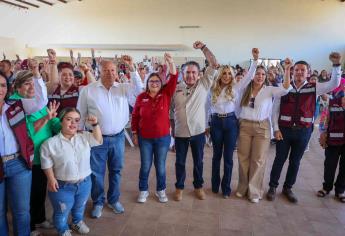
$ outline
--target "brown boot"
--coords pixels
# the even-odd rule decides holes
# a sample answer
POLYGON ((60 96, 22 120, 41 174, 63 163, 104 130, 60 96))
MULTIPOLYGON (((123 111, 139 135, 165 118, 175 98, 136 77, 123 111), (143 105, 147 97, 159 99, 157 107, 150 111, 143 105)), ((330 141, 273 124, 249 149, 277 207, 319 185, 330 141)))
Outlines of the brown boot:
POLYGON ((204 200, 206 199, 206 195, 203 189, 204 188, 199 188, 194 190, 196 197, 200 200, 204 200))
POLYGON ((182 199, 183 189, 176 189, 174 196, 174 200, 177 201, 181 201, 182 199))

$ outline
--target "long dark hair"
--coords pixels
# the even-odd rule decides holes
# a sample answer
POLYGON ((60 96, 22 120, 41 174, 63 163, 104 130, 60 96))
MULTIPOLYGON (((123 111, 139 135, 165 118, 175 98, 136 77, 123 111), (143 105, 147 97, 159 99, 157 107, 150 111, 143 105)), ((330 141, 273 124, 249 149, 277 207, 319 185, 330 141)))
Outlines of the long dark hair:
MULTIPOLYGON (((246 88, 241 100, 241 104, 240 102, 241 107, 246 106, 248 106, 249 102, 251 97, 253 84, 253 80, 251 80, 251 81, 246 88)), ((262 65, 258 65, 260 66, 257 66, 256 70, 261 69, 265 71, 265 74, 267 75, 267 73, 266 68, 262 65)), ((267 76, 266 76, 265 80, 266 82, 267 77, 267 76)))
POLYGON ((7 100, 9 95, 9 90, 10 86, 9 82, 6 78, 5 74, 1 71, 0 72, 0 77, 4 78, 6 82, 7 90, 7 91, 4 99, 6 103, 7 100))

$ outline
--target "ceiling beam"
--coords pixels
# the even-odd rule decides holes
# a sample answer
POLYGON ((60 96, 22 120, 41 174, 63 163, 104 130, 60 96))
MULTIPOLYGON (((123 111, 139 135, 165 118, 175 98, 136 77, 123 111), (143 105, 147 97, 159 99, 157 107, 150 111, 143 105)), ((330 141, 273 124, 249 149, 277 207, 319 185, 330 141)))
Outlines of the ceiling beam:
POLYGON ((58 1, 66 4, 67 3, 69 3, 65 0, 58 0, 58 1))
POLYGON ((37 1, 48 5, 53 6, 53 3, 43 0, 35 0, 37 1))
POLYGON ((4 0, 0 0, 0 2, 13 6, 23 9, 24 9, 28 10, 29 8, 25 6, 23 6, 19 4, 14 3, 4 0))
POLYGON ((39 8, 39 6, 35 4, 28 2, 24 0, 16 0, 16 1, 30 6, 34 7, 39 8))

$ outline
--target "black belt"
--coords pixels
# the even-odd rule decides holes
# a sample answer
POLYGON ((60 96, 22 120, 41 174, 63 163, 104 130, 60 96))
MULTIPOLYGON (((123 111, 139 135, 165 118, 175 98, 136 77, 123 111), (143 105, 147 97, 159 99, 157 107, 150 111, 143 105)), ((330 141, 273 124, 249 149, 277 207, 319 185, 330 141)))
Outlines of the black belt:
POLYGON ((102 135, 104 137, 115 137, 122 134, 124 131, 123 129, 122 131, 116 134, 102 135))
POLYGON ((231 116, 235 116, 235 113, 233 112, 229 113, 225 113, 223 114, 217 113, 212 113, 212 116, 216 116, 220 118, 226 118, 231 116))

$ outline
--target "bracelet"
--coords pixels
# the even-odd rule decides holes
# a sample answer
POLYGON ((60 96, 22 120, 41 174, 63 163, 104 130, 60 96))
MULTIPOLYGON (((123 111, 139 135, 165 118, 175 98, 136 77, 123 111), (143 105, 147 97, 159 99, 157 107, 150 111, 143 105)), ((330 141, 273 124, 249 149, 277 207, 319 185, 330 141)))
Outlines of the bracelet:
POLYGON ((204 44, 201 48, 201 50, 204 50, 206 46, 206 44, 204 44))
POLYGON ((92 123, 92 127, 95 127, 99 125, 98 121, 97 123, 93 124, 92 123))

